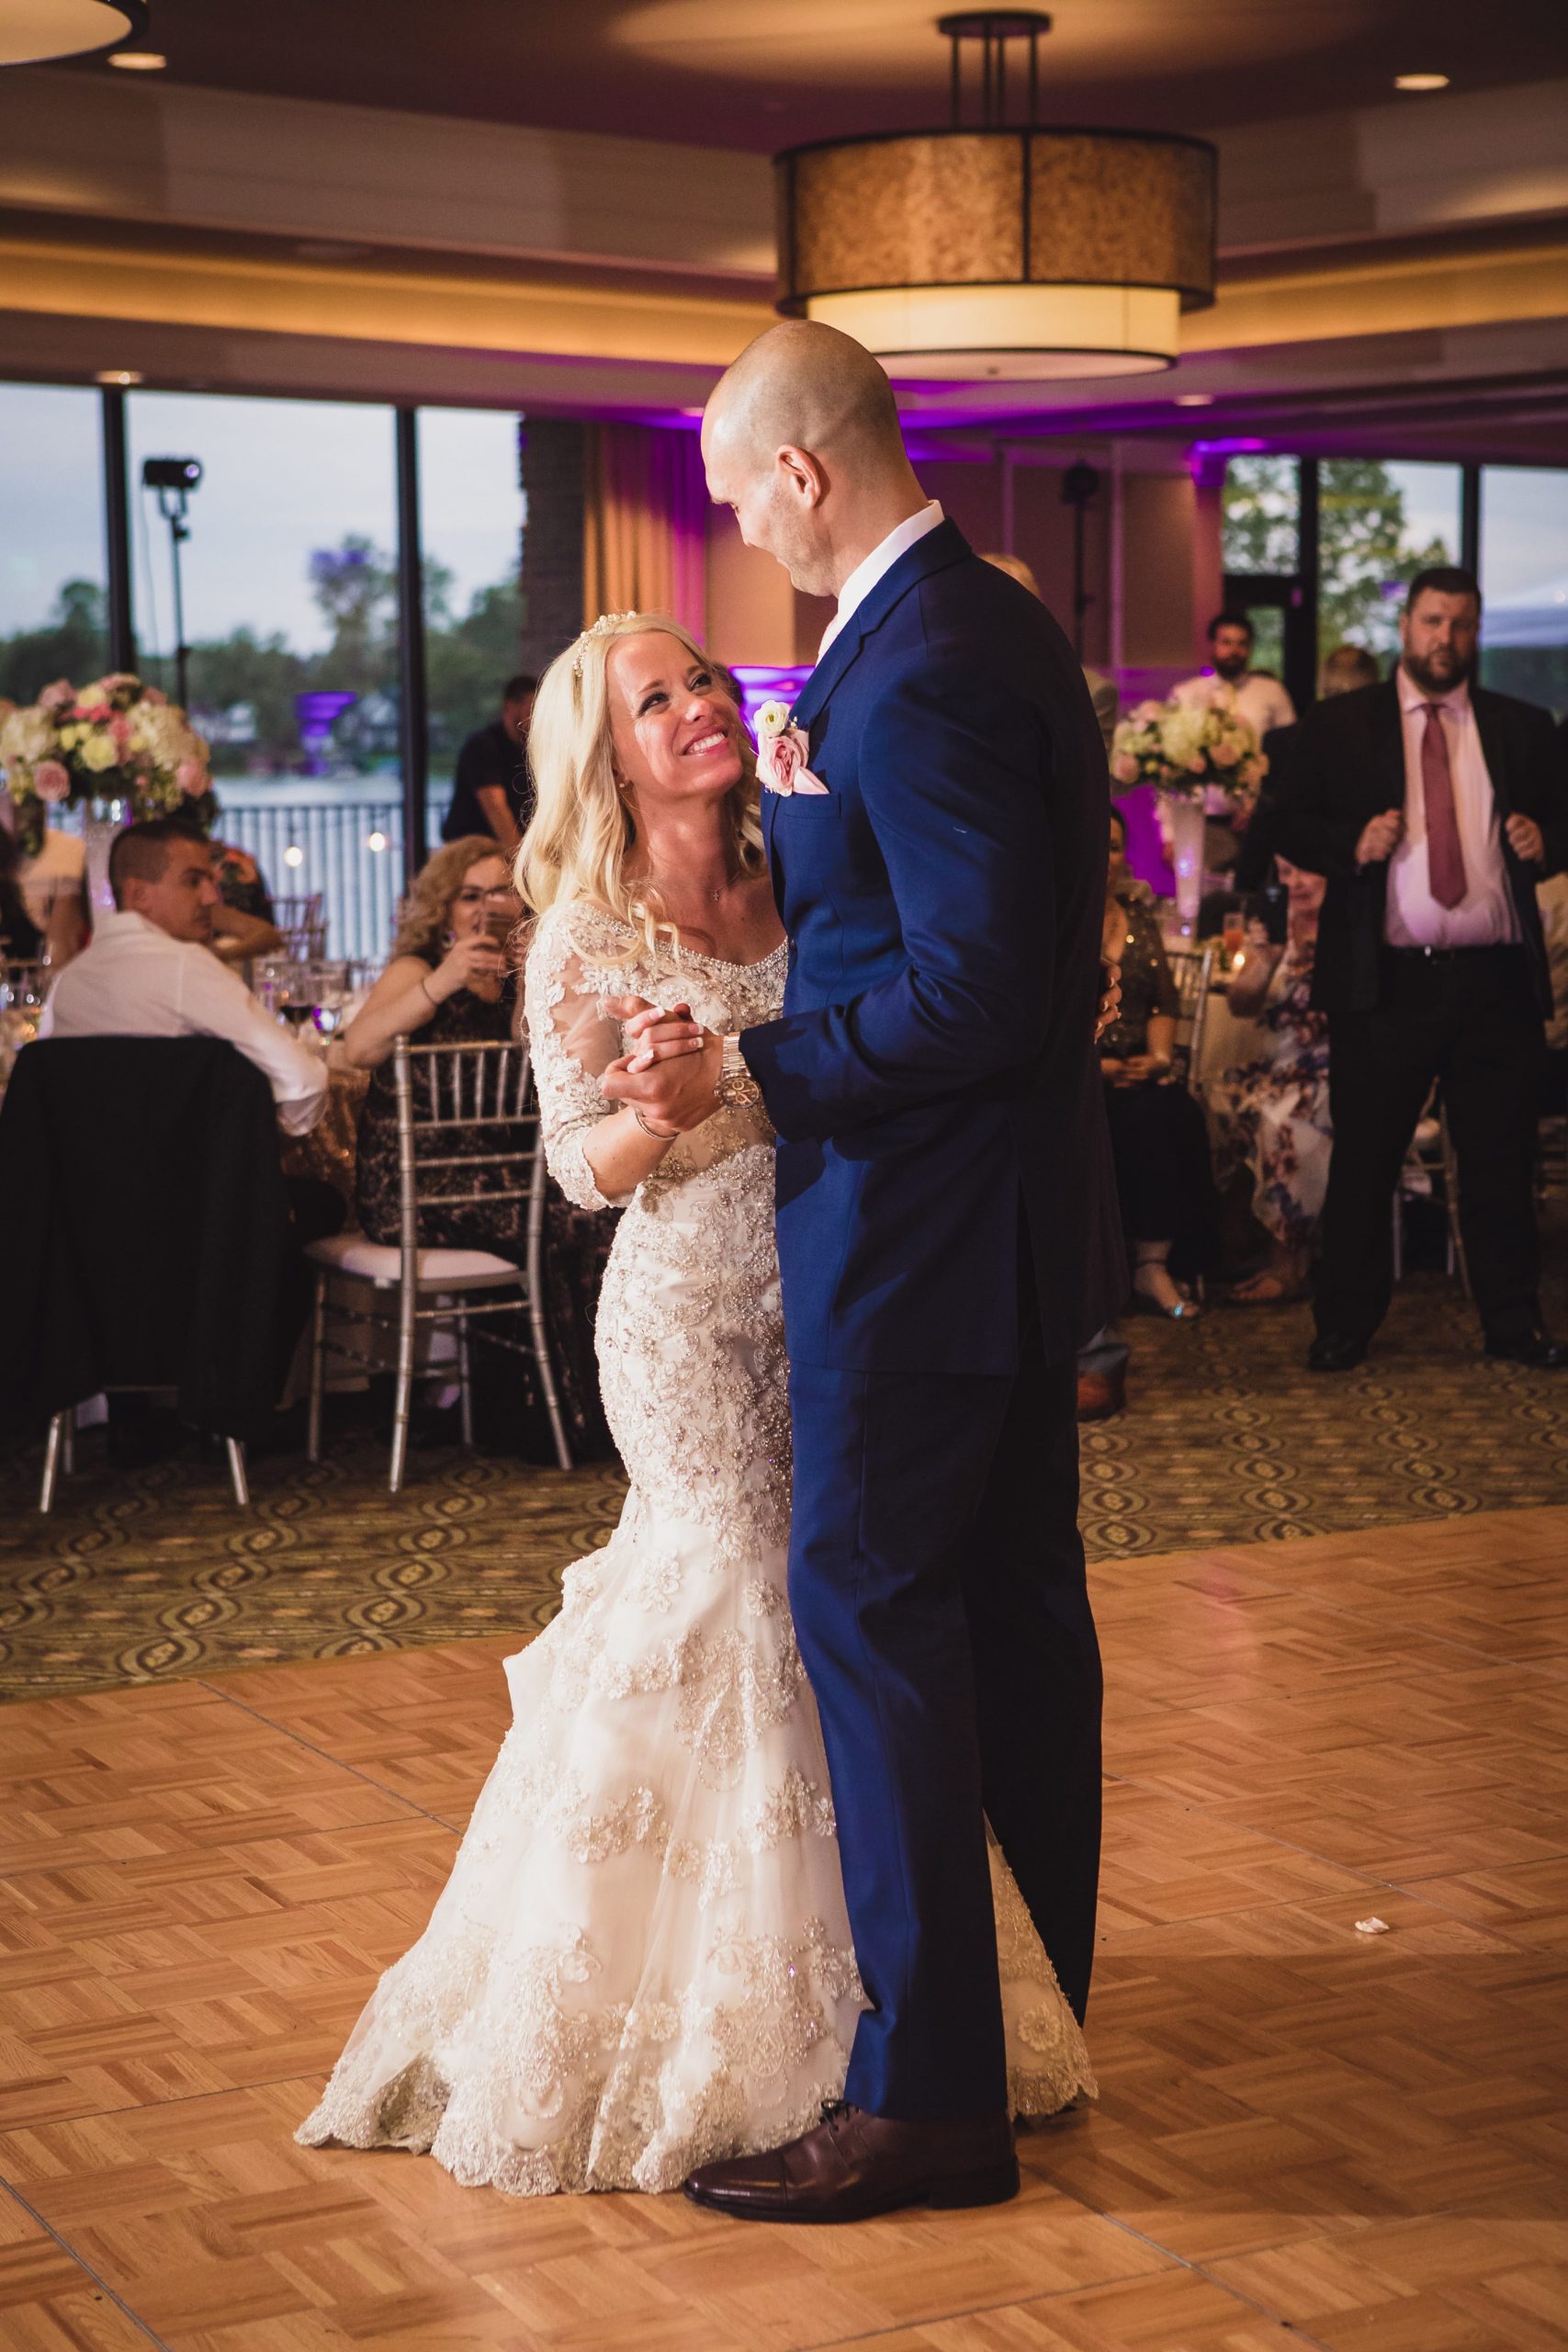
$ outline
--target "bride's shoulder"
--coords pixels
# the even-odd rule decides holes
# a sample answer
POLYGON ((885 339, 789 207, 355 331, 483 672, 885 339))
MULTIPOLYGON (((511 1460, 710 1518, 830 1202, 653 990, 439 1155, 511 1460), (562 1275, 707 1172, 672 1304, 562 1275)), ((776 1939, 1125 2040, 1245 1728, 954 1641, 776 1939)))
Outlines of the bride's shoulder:
POLYGON ((634 962, 642 945, 631 928, 592 902, 558 900, 541 913, 533 927, 528 951, 530 967, 559 967, 574 958, 601 969, 634 962))

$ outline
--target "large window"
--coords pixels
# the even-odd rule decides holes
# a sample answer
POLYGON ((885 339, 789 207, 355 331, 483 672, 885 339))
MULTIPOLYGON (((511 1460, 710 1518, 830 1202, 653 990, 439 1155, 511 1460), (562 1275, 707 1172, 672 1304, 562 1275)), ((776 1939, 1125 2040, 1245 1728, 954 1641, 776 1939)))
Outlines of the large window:
POLYGON ((1568 471, 1491 466, 1483 470, 1481 495, 1481 580, 1484 603, 1481 674, 1488 684, 1554 708, 1560 716, 1568 710, 1568 471))
POLYGON ((85 685, 107 666, 100 396, 87 389, 0 384, 0 696, 24 703, 60 675, 85 685))
POLYGON ((1223 562, 1226 580, 1227 604, 1248 614, 1254 631, 1254 665, 1282 678, 1285 673, 1286 616, 1300 562, 1300 467, 1296 458, 1282 455, 1260 454, 1235 457, 1226 464, 1223 500, 1223 562))
POLYGON ((1461 470, 1457 465, 1338 458, 1322 462, 1318 475, 1319 551, 1318 642, 1320 659, 1345 642, 1387 656, 1398 646, 1397 617, 1410 578, 1427 565, 1459 562, 1461 542, 1461 470))
POLYGON ((430 730, 429 832, 434 843, 449 801, 456 757, 466 736, 499 717, 502 687, 518 668, 523 612, 520 583, 523 507, 518 418, 503 413, 428 409, 419 415, 418 439, 422 544, 423 552, 427 686, 430 730))

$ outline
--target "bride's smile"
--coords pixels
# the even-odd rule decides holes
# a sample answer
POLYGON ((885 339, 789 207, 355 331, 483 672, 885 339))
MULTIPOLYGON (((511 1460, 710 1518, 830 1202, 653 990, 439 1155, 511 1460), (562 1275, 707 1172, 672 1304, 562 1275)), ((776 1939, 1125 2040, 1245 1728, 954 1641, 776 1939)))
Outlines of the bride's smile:
POLYGON ((660 630, 621 638, 614 646, 606 664, 615 766, 626 795, 645 825, 673 802, 689 800, 694 794, 717 799, 731 790, 742 774, 739 712, 710 667, 694 660, 681 640, 660 630))

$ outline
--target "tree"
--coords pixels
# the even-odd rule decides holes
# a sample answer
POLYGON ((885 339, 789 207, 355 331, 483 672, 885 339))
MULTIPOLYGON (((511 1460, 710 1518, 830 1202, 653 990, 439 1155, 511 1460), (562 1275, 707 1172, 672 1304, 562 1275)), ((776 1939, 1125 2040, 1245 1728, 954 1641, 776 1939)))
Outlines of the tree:
POLYGON ((1404 494, 1382 463, 1359 459, 1334 459, 1321 465, 1319 481, 1319 643, 1321 654, 1346 641, 1385 651, 1396 641, 1395 615, 1401 598, 1385 592, 1405 586, 1416 571, 1432 564, 1454 562, 1456 554, 1438 537, 1416 548, 1407 540, 1404 494))
POLYGON ((58 592, 53 610, 44 627, 0 639, 0 695, 17 703, 32 703, 43 687, 62 675, 80 687, 102 673, 107 665, 107 599, 104 590, 93 582, 78 579, 67 581, 58 592))
POLYGON ((347 535, 335 548, 317 550, 309 559, 309 579, 314 600, 333 631, 328 653, 319 659, 321 674, 311 683, 365 694, 395 682, 397 671, 396 637, 396 573, 390 560, 361 535, 347 535))

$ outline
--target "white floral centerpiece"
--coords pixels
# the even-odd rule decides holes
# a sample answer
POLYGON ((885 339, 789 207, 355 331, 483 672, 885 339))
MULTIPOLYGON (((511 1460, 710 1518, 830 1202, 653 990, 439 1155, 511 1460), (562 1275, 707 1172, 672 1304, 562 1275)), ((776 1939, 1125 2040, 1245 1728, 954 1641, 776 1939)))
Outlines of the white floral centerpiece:
POLYGON ((203 832, 209 831, 216 810, 211 797, 209 745, 189 725, 184 711, 131 673, 114 672, 79 691, 63 678, 44 688, 36 703, 12 709, 0 722, 0 767, 16 811, 17 841, 25 852, 35 853, 41 844, 50 808, 85 803, 90 876, 96 899, 103 899, 103 879, 95 870, 107 855, 107 835, 124 823, 187 809, 203 832))
POLYGON ((1202 887, 1205 809, 1250 803, 1269 766, 1251 727, 1224 703, 1191 705, 1151 700, 1140 704, 1114 730, 1111 763, 1111 776, 1123 787, 1150 784, 1159 796, 1176 876, 1177 907, 1183 934, 1193 934, 1202 887))

